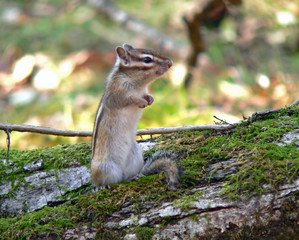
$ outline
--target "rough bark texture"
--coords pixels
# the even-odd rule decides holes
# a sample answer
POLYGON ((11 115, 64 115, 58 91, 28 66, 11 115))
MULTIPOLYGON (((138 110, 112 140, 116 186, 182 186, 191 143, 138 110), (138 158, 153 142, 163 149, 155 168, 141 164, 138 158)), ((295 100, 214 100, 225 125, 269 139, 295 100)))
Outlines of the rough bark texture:
MULTIPOLYGON (((24 177, 24 181, 20 183, 18 180, 14 181, 3 180, 0 185, 0 204, 1 216, 6 216, 4 215, 13 216, 28 213, 41 209, 46 206, 53 206, 58 205, 66 201, 70 197, 62 198, 68 193, 72 191, 77 191, 91 184, 90 171, 88 167, 75 160, 64 165, 64 169, 60 170, 44 170, 44 162, 42 158, 37 160, 29 163, 25 163, 22 169, 16 168, 6 170, 6 174, 12 174, 15 172, 22 171, 28 175, 24 177), (20 186, 13 190, 12 182, 16 185, 20 186), (12 193, 14 197, 12 199, 9 193, 12 193)), ((148 150, 153 144, 149 143, 141 143, 141 145, 144 150, 148 150)), ((4 164, 14 166, 13 162, 9 161, 8 164, 4 158, 3 160, 4 164)))
MULTIPOLYGON (((213 184, 209 186, 199 187, 194 188, 191 190, 203 194, 186 209, 179 207, 173 202, 165 202, 160 206, 153 206, 153 204, 145 202, 143 207, 148 209, 139 214, 135 213, 134 206, 130 204, 125 204, 123 208, 115 213, 107 219, 106 226, 108 229, 116 232, 123 229, 129 229, 123 239, 140 239, 139 235, 134 233, 135 227, 140 226, 152 226, 158 229, 151 238, 154 239, 222 239, 234 232, 245 239, 250 236, 250 231, 264 231, 268 239, 293 239, 299 233, 296 225, 293 230, 287 223, 296 223, 299 218, 298 199, 294 196, 299 193, 299 178, 292 185, 284 185, 274 194, 266 194, 259 197, 253 197, 248 200, 238 201, 226 201, 222 198, 218 197, 222 188, 222 184, 213 184), (159 224, 165 219, 169 219, 169 222, 159 229, 159 224)), ((66 239, 80 238, 85 239, 92 239, 96 237, 96 228, 91 229, 86 226, 79 229, 74 228, 67 231, 62 237, 66 239)))
MULTIPOLYGON (((206 159, 210 163, 201 167, 202 171, 198 178, 193 177, 199 172, 187 170, 189 161, 193 161, 190 169, 196 168, 196 164, 200 161, 200 157, 193 157, 195 152, 204 151, 204 142, 197 145, 200 141, 208 141, 212 143, 232 132, 210 132, 203 134, 194 132, 178 135, 170 135, 158 143, 152 142, 144 144, 144 149, 165 147, 165 143, 173 141, 181 156, 181 166, 184 171, 177 191, 169 192, 164 182, 163 174, 142 178, 135 182, 114 185, 111 189, 102 189, 95 193, 91 186, 89 172, 90 145, 61 146, 56 148, 31 151, 24 153, 14 150, 10 154, 11 160, 4 159, 5 151, 2 151, 2 167, 0 187, 0 208, 1 212, 0 227, 1 239, 16 239, 22 237, 36 239, 70 239, 213 239, 294 239, 298 236, 299 202, 299 185, 298 168, 292 172, 292 176, 279 178, 281 182, 271 184, 255 182, 256 185, 262 185, 258 193, 253 186, 237 192, 238 199, 229 198, 223 192, 227 187, 237 183, 231 177, 246 169, 247 173, 240 183, 240 189, 251 176, 251 170, 256 170, 247 167, 254 161, 254 151, 260 151, 259 144, 265 144, 269 152, 263 153, 265 157, 271 152, 270 146, 277 146, 276 151, 285 150, 289 151, 289 161, 285 166, 284 155, 280 155, 282 167, 286 171, 299 165, 299 145, 298 110, 287 110, 276 119, 266 123, 261 122, 253 126, 240 126, 241 130, 252 133, 254 129, 258 130, 254 138, 249 140, 247 144, 257 141, 257 146, 247 152, 241 147, 237 154, 222 158, 222 151, 234 152, 233 146, 223 150, 206 159), (273 133, 291 126, 292 130, 282 134, 280 138, 269 138, 270 134, 261 142, 257 134, 265 134, 271 130, 271 125, 276 126, 273 133), (22 164, 17 163, 22 160, 22 164)), ((259 179, 272 177, 275 182, 277 175, 283 174, 283 170, 272 175, 263 176, 259 179)), ((216 151, 217 146, 209 148, 210 152, 216 151)), ((238 132, 237 137, 244 138, 238 132)), ((225 141, 218 146, 226 145, 225 141)))

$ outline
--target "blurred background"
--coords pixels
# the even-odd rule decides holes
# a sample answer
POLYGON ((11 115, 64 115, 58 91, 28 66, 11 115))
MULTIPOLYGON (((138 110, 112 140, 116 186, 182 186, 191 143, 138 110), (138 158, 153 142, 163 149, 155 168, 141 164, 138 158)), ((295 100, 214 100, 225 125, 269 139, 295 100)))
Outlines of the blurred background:
MULTIPOLYGON (((7 122, 15 124, 26 124, 70 130, 91 130, 106 78, 115 61, 115 47, 124 43, 129 43, 135 47, 155 49, 172 58, 175 64, 168 73, 150 86, 150 92, 155 98, 154 105, 145 109, 138 129, 199 124, 213 124, 216 116, 231 123, 249 116, 255 112, 283 107, 292 103, 299 95, 299 1, 295 0, 136 0, 9 0, 0 0, 0 122, 7 122)), ((11 147, 25 149, 63 144, 71 144, 85 141, 90 142, 92 138, 71 138, 12 132, 11 137, 11 147)), ((0 147, 6 147, 6 134, 0 130, 0 147)))

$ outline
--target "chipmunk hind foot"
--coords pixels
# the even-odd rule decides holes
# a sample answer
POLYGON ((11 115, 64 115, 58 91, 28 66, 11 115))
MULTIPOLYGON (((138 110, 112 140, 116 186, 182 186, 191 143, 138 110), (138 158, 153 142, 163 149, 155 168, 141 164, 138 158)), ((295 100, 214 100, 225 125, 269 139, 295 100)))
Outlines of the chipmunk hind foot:
POLYGON ((175 153, 168 151, 157 151, 147 160, 141 172, 142 174, 146 176, 155 174, 160 172, 164 172, 165 175, 169 186, 170 191, 171 190, 176 190, 175 185, 179 183, 179 172, 180 172, 176 163, 178 157, 175 153))

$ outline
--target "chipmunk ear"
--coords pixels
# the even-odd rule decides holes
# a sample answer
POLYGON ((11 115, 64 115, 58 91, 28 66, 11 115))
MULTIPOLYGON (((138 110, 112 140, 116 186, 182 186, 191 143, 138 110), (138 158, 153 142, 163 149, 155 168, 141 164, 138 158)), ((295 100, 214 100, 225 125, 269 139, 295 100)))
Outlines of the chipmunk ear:
POLYGON ((123 43, 123 48, 128 51, 131 51, 135 49, 130 45, 125 43, 124 45, 123 43))
POLYGON ((129 59, 128 52, 122 47, 118 47, 116 48, 116 52, 118 56, 118 57, 120 60, 124 65, 128 65, 129 63, 129 59))

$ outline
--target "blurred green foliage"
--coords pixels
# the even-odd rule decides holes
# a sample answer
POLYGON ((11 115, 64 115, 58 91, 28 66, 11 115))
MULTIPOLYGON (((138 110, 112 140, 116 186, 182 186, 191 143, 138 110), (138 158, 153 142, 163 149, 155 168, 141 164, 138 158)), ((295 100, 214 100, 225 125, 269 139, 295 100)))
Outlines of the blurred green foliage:
MULTIPOLYGON (((92 130, 93 122, 106 77, 113 65, 114 47, 125 42, 142 47, 157 48, 141 36, 98 14, 86 1, 20 0, 18 1, 1 1, 0 16, 1 25, 0 32, 0 122, 40 125, 67 129, 92 130), (27 54, 35 56, 40 53, 47 57, 53 71, 59 71, 64 60, 75 58, 76 54, 86 51, 99 54, 98 58, 83 65, 77 64, 74 71, 67 75, 59 75, 59 86, 55 89, 44 91, 31 86, 38 69, 34 69, 32 75, 17 84, 9 83, 16 61, 27 54), (29 104, 12 105, 13 93, 32 87, 35 94, 29 104)), ((174 83, 172 75, 176 74, 176 67, 181 65, 186 68, 184 59, 171 56, 175 64, 169 74, 151 85, 150 92, 155 98, 155 102, 150 108, 146 108, 139 124, 140 129, 144 128, 213 123, 213 114, 230 122, 256 111, 284 106, 295 100, 298 87, 299 41, 298 19, 299 5, 293 1, 271 1, 245 0, 241 6, 232 10, 232 17, 226 18, 217 30, 201 29, 206 45, 206 52, 199 56, 199 65, 194 71, 194 80, 190 91, 186 93, 181 86, 174 83), (267 76, 269 83, 269 87, 261 87, 258 76, 267 76)), ((189 44, 181 17, 185 14, 195 9, 196 1, 172 0, 159 1, 127 0, 125 1, 112 1, 115 5, 137 19, 157 29, 179 42, 187 49, 189 44)), ((63 143, 74 143, 82 141, 90 141, 90 138, 68 138, 19 133, 11 133, 12 147, 26 148, 63 143)), ((0 132, 0 146, 5 146, 5 134, 0 132)))

